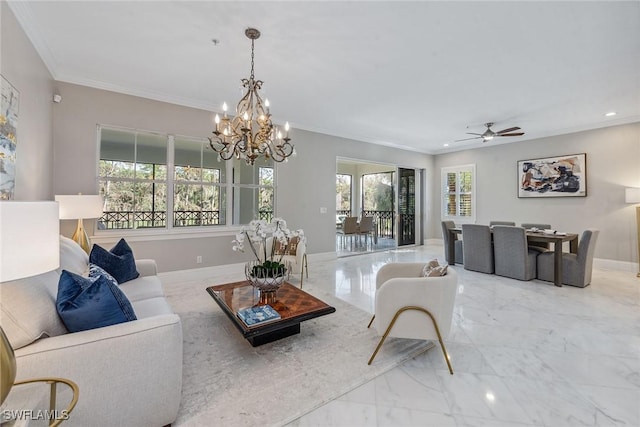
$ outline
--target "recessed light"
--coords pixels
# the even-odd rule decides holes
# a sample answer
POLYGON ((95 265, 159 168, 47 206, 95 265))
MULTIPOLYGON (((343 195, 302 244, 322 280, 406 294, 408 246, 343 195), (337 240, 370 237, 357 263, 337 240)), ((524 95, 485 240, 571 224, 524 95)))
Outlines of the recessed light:
POLYGON ((449 145, 450 144, 446 143, 442 145, 445 147, 448 147, 449 145))
POLYGON ((607 117, 611 117, 616 115, 618 113, 611 111, 613 112, 609 112, 604 115, 607 117))

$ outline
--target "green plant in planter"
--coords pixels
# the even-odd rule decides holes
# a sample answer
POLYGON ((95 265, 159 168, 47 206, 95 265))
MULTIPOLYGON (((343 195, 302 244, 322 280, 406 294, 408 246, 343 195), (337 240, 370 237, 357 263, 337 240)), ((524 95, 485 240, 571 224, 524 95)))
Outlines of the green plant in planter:
POLYGON ((274 278, 284 276, 287 270, 286 266, 284 264, 277 261, 272 261, 268 260, 260 264, 252 267, 252 276, 259 278, 274 278))

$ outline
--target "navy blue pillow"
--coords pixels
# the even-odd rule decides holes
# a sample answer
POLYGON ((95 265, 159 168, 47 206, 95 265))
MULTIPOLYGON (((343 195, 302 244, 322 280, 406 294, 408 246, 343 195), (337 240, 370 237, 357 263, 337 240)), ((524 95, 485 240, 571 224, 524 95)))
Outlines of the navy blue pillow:
POLYGON ((115 279, 101 269, 91 266, 90 274, 88 278, 63 270, 59 280, 56 304, 57 311, 67 329, 71 332, 77 332, 122 323, 137 319, 132 306, 125 294, 121 291, 115 279))
POLYGON ((109 251, 97 245, 93 245, 89 258, 90 263, 98 265, 116 279, 119 284, 120 284, 139 277, 139 274, 137 270, 133 253, 131 249, 124 239, 122 239, 109 251))

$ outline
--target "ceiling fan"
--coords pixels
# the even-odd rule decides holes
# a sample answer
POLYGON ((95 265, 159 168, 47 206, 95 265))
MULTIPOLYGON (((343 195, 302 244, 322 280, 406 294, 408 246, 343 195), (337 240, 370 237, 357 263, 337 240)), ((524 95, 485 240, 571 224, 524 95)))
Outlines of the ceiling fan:
POLYGON ((494 132, 491 128, 494 124, 493 122, 489 122, 484 125, 488 128, 483 134, 466 132, 467 134, 478 135, 473 137, 457 140, 455 142, 463 141, 482 138, 482 142, 486 142, 491 140, 495 137, 514 136, 520 136, 524 135, 524 132, 513 132, 522 129, 518 127, 513 127, 494 132))

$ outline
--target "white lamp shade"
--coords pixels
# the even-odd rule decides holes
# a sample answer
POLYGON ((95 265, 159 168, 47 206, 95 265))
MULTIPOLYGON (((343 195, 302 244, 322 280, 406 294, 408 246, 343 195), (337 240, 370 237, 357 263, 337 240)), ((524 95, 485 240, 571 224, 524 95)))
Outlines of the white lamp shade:
POLYGON ((103 201, 101 196, 97 195, 56 195, 54 199, 60 203, 60 219, 88 219, 101 217, 103 213, 103 201))
POLYGON ((626 188, 625 191, 625 202, 628 203, 640 203, 640 188, 626 188))
POLYGON ((53 270, 59 267, 59 208, 57 202, 49 201, 28 202, 24 201, 1 201, 0 206, 0 282, 4 282, 32 276, 53 270))

